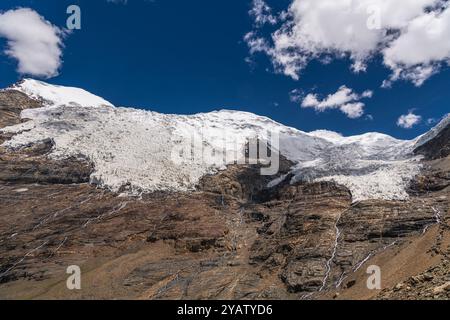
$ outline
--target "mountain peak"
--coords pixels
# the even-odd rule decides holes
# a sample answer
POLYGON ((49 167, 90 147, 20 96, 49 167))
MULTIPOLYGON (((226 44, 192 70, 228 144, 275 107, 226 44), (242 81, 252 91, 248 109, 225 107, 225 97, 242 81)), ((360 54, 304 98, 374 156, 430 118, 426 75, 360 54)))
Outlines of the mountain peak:
POLYGON ((103 106, 114 107, 111 103, 102 98, 95 95, 85 90, 79 88, 62 86, 50 84, 42 81, 27 78, 20 81, 9 88, 22 92, 34 99, 42 101, 45 106, 51 106, 55 107, 64 105, 71 106, 94 107, 99 107, 103 106))

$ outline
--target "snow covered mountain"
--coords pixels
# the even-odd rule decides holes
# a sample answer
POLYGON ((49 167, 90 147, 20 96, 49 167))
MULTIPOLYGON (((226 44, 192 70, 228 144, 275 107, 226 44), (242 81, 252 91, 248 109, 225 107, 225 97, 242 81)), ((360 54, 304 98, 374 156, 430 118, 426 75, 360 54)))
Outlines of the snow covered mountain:
POLYGON ((105 100, 84 90, 79 88, 51 85, 44 82, 30 79, 25 79, 10 87, 10 89, 18 90, 26 94, 30 97, 41 101, 44 105, 49 107, 68 106, 90 107, 113 106, 112 104, 105 100))
POLYGON ((439 133, 447 127, 450 123, 450 113, 445 116, 444 117, 436 126, 426 133, 420 136, 416 139, 417 141, 415 145, 415 148, 422 146, 426 143, 434 138, 439 135, 439 133))
MULTIPOLYGON (((245 112, 225 110, 193 115, 170 115, 130 108, 115 107, 107 101, 81 89, 51 85, 40 81, 27 79, 11 88, 43 102, 44 108, 23 110, 21 117, 30 120, 20 124, 5 128, 1 131, 16 134, 3 145, 10 148, 19 148, 46 139, 53 139, 54 145, 50 157, 60 159, 76 156, 89 159, 94 165, 95 169, 91 176, 91 182, 116 191, 127 185, 130 191, 136 193, 160 190, 183 191, 194 189, 202 176, 224 169, 236 159, 229 159, 229 154, 242 155, 249 140, 257 138, 269 141, 269 132, 276 132, 279 136, 279 152, 296 165, 292 167, 292 182, 300 180, 317 181, 334 181, 349 188, 355 201, 367 199, 408 199, 406 189, 409 182, 420 170, 419 157, 413 155, 412 151, 419 142, 401 140, 379 133, 369 133, 357 136, 345 137, 333 132, 325 131, 304 132, 278 123, 268 118, 245 112), (201 153, 201 157, 192 157, 191 153, 201 153), (174 161, 180 155, 182 161, 174 161)), ((283 179, 278 177, 271 186, 283 179)), ((426 134, 419 141, 426 139, 426 134)))

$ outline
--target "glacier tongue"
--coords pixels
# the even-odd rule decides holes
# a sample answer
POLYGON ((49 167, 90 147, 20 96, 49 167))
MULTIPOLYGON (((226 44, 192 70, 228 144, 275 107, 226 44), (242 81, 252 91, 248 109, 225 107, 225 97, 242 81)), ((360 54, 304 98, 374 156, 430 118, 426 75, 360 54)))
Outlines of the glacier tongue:
POLYGON ((406 187, 413 176, 419 172, 420 162, 410 154, 415 142, 398 140, 384 134, 372 133, 351 137, 344 137, 333 132, 319 131, 308 133, 284 126, 268 118, 244 112, 225 110, 189 116, 179 115, 170 115, 130 108, 117 108, 105 100, 80 89, 55 86, 32 80, 23 82, 19 89, 33 97, 46 100, 45 108, 23 110, 22 117, 31 120, 2 130, 15 134, 12 139, 4 143, 5 147, 16 148, 51 137, 56 142, 50 156, 57 159, 73 156, 85 156, 93 162, 95 169, 91 177, 92 182, 116 191, 128 184, 134 192, 150 192, 158 190, 183 191, 193 189, 203 175, 225 168, 210 159, 199 159, 186 156, 182 163, 173 162, 173 151, 180 147, 191 146, 193 135, 200 136, 203 144, 216 150, 214 156, 223 159, 231 152, 242 152, 248 139, 256 138, 266 139, 268 132, 278 132, 280 139, 280 153, 296 164, 291 170, 295 175, 293 180, 319 181, 323 180, 334 181, 348 187, 352 193, 354 201, 369 199, 407 199, 406 187))

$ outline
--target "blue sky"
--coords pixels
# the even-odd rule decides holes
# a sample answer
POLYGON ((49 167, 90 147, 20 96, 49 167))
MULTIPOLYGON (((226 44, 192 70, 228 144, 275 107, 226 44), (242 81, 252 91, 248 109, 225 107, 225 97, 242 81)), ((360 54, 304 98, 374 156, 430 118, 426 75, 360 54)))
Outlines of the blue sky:
MULTIPOLYGON (((392 72, 383 62, 381 56, 375 55, 368 61, 366 72, 356 74, 348 67, 353 63, 349 57, 335 58, 327 65, 314 58, 301 71, 300 79, 296 80, 274 69, 270 56, 261 51, 251 55, 244 36, 255 28, 255 21, 249 14, 253 1, 236 0, 222 1, 201 0, 193 1, 171 0, 130 0, 125 4, 110 3, 105 0, 84 1, 46 0, 23 1, 1 0, 0 7, 2 13, 18 7, 31 8, 55 26, 65 28, 67 16, 66 9, 71 4, 79 5, 82 13, 82 30, 74 30, 64 38, 63 60, 57 76, 44 80, 51 83, 81 87, 107 99, 116 105, 138 107, 160 112, 189 114, 225 108, 247 111, 266 116, 287 125, 306 131, 327 129, 350 135, 373 131, 383 132, 399 138, 412 138, 428 130, 427 119, 438 119, 450 111, 450 71, 447 65, 417 88, 411 81, 399 80, 392 83, 392 88, 381 88, 382 81, 388 79, 392 72), (296 90, 305 96, 313 92, 320 100, 337 91, 344 85, 359 94, 367 90, 374 92, 372 98, 364 99, 364 115, 353 120, 335 108, 320 112, 311 108, 301 108, 301 98, 293 102, 289 93, 296 90), (397 118, 410 112, 422 116, 422 121, 408 130, 397 125, 397 118)), ((4 53, 0 57, 0 87, 6 87, 24 76, 17 72, 17 61, 4 53)), ((275 13, 286 9, 291 1, 267 1, 275 13)), ((274 26, 268 25, 257 30, 260 36, 269 38, 274 26)), ((6 39, 0 39, 2 53, 7 45, 6 39)))

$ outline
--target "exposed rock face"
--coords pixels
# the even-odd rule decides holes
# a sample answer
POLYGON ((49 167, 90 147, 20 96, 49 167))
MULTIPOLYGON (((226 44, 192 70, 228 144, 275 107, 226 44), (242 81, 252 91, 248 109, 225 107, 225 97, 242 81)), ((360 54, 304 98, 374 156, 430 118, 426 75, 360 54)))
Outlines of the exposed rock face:
MULTIPOLYGON (((365 282, 364 278, 355 278, 372 259, 393 249, 408 250, 411 241, 439 229, 434 247, 443 261, 436 264, 436 272, 430 271, 437 280, 425 288, 440 298, 447 298, 445 248, 449 207, 449 157, 425 163, 425 169, 410 186, 410 201, 366 201, 353 203, 349 189, 331 182, 289 184, 289 176, 274 188, 265 188, 275 177, 260 176, 258 166, 231 166, 215 175, 203 177, 196 192, 159 193, 145 194, 140 197, 130 197, 100 189, 88 183, 93 167, 84 159, 51 160, 47 156, 53 141, 44 141, 20 150, 0 150, 0 298, 50 298, 207 299, 275 299, 328 298, 337 290, 343 293, 365 282), (70 291, 65 287, 66 268, 74 263, 82 269, 82 291, 70 291)), ((1 109, 3 125, 18 123, 21 108, 36 107, 40 104, 14 92, 0 92, 1 109)), ((403 287, 393 293, 393 286, 380 293, 379 298, 421 298, 417 294, 399 295, 403 287)), ((282 159, 280 175, 287 173, 291 163, 282 159)), ((423 281, 418 284, 412 292, 421 292, 423 281)), ((408 277, 417 276, 416 269, 408 277)))
POLYGON ((4 90, 0 92, 0 128, 20 123, 20 112, 25 109, 42 107, 42 104, 38 101, 34 100, 30 98, 25 94, 19 91, 13 90, 4 90))
MULTIPOLYGON (((29 108, 35 108, 42 107, 41 103, 28 97, 27 95, 21 92, 14 90, 2 90, 0 93, 0 128, 17 124, 21 123, 20 114, 22 110, 29 108)), ((7 136, 0 134, 0 144, 9 138, 7 136)))
POLYGON ((410 193, 414 195, 418 195, 431 192, 436 192, 440 191, 445 190, 449 187, 450 183, 450 156, 445 158, 439 159, 431 161, 424 162, 424 167, 421 173, 411 182, 410 187, 410 193))
POLYGON ((317 290, 322 287, 327 269, 327 261, 332 257, 336 235, 334 226, 342 213, 351 205, 351 196, 347 189, 331 183, 324 183, 287 185, 281 186, 264 194, 265 201, 252 209, 258 214, 263 216, 263 225, 258 231, 260 238, 253 244, 250 262, 256 264, 260 263, 266 268, 278 273, 290 292, 309 292, 317 290))
POLYGON ((0 147, 0 181, 16 183, 45 183, 68 184, 89 182, 90 175, 93 169, 89 162, 85 160, 72 158, 61 160, 53 160, 46 157, 52 146, 52 141, 46 140, 41 143, 16 151, 7 151, 0 147))
POLYGON ((449 125, 441 131, 435 138, 427 142, 415 150, 415 153, 420 154, 425 156, 427 160, 433 160, 446 157, 450 155, 450 125, 449 125))
POLYGON ((438 210, 433 207, 434 199, 420 198, 407 202, 385 201, 369 201, 356 204, 342 214, 338 227, 341 233, 338 240, 337 253, 332 265, 333 266, 329 285, 335 287, 345 284, 346 276, 362 267, 363 264, 372 256, 390 247, 401 243, 410 237, 416 234, 422 234, 426 228, 436 223, 435 210, 438 210))
MULTIPOLYGON (((20 150, 7 150, 0 146, 0 181, 16 183, 48 183, 65 184, 89 182, 89 177, 93 169, 90 163, 84 159, 76 159, 72 158, 58 161, 50 159, 47 156, 53 146, 52 140, 46 140, 41 142, 27 147, 20 150)), ((29 108, 35 108, 42 107, 42 104, 38 101, 31 99, 23 93, 15 90, 5 90, 0 92, 0 128, 16 124, 21 122, 20 114, 22 110, 29 108)), ((8 137, 0 134, 0 143, 8 139, 8 137)))
POLYGON ((282 156, 279 165, 279 173, 275 176, 267 176, 261 175, 261 167, 258 165, 234 165, 228 166, 227 170, 218 173, 214 175, 209 175, 205 176, 200 180, 198 188, 204 191, 234 197, 246 201, 258 200, 258 197, 261 197, 261 190, 264 190, 268 184, 276 178, 287 173, 294 164, 282 156))

